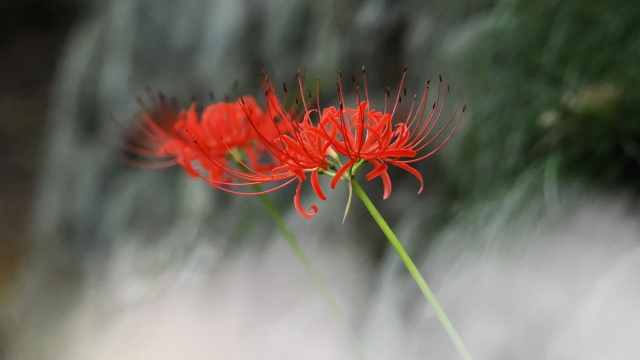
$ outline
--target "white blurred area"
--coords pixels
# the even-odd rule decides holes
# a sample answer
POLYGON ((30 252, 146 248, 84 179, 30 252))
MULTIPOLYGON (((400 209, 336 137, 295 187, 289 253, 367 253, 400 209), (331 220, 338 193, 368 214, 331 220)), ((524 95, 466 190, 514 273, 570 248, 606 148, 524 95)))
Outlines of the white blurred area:
MULTIPOLYGON (((551 212, 547 205, 536 200, 518 216, 485 218, 486 213, 472 211, 445 230, 417 262, 475 359, 640 359, 640 281, 640 230, 638 205, 621 195, 572 195, 567 201, 560 201, 551 212)), ((157 359, 351 359, 356 357, 324 303, 316 293, 300 265, 284 242, 276 241, 259 248, 243 248, 230 257, 203 242, 178 266, 160 269, 153 260, 163 256, 161 248, 122 246, 105 267, 109 270, 91 281, 77 297, 77 305, 63 318, 47 342, 24 341, 10 359, 32 359, 34 354, 46 353, 48 359, 157 359)), ((308 251, 340 304, 347 311, 369 359, 455 359, 459 356, 436 318, 395 254, 388 250, 379 269, 371 267, 348 242, 323 246, 321 241, 308 251)), ((402 224, 401 239, 419 236, 419 221, 410 218, 402 224)))
MULTIPOLYGON (((113 260, 106 278, 87 288, 80 303, 65 322, 56 344, 57 353, 55 359, 258 359, 333 359, 350 358, 348 344, 344 342, 339 329, 303 274, 301 266, 293 260, 287 248, 277 246, 261 251, 247 249, 229 259, 220 259, 213 248, 203 244, 191 254, 182 268, 164 269, 157 273, 150 272, 143 259, 153 258, 155 250, 123 248, 113 260)), ((342 268, 344 282, 349 283, 348 268, 342 268)), ((352 291, 357 292, 359 285, 351 283, 352 291)))

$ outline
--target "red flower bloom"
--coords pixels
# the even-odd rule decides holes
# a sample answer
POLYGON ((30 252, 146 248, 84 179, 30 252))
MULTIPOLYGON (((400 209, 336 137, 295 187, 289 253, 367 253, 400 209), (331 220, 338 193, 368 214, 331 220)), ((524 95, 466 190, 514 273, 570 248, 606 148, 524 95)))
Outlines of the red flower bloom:
MULTIPOLYGON (((391 181, 387 171, 390 164, 408 171, 420 181, 419 194, 423 188, 423 180, 421 174, 409 164, 428 158, 442 148, 449 140, 457 128, 466 109, 464 105, 456 122, 453 121, 460 107, 459 102, 450 118, 438 129, 437 125, 441 117, 449 90, 448 85, 441 102, 441 94, 442 80, 440 76, 437 98, 427 113, 427 101, 429 90, 429 81, 427 81, 423 95, 418 104, 416 95, 408 108, 402 106, 402 91, 407 69, 404 70, 399 91, 391 107, 391 95, 388 90, 385 105, 385 110, 381 112, 370 107, 363 66, 363 77, 365 92, 365 100, 360 98, 359 89, 356 85, 357 104, 355 108, 345 108, 341 77, 338 83, 340 105, 338 109, 331 107, 324 110, 320 121, 328 134, 335 134, 328 136, 336 152, 350 158, 337 172, 331 184, 333 188, 345 172, 358 168, 363 161, 371 163, 375 168, 366 175, 367 181, 380 176, 383 182, 383 199, 389 198, 392 188, 391 181), (448 135, 434 149, 427 149, 444 134, 448 135)), ((403 95, 406 99, 406 88, 403 95)))
POLYGON ((308 108, 303 98, 304 113, 297 116, 297 103, 287 110, 277 98, 273 86, 266 75, 264 84, 268 110, 263 111, 252 97, 242 97, 238 102, 211 104, 199 115, 194 104, 187 110, 174 111, 162 94, 152 97, 152 106, 148 107, 140 100, 141 117, 128 132, 123 148, 129 155, 160 161, 143 162, 128 158, 128 162, 141 166, 155 168, 180 164, 190 176, 202 178, 214 187, 231 193, 245 195, 255 195, 277 190, 298 179, 298 185, 294 198, 294 204, 299 213, 307 218, 312 216, 319 210, 315 204, 308 211, 303 208, 300 200, 302 184, 310 172, 313 190, 322 201, 326 199, 320 187, 318 176, 319 171, 327 169, 328 164, 325 159, 330 143, 312 123, 309 115, 317 110, 308 108), (257 191, 253 188, 245 190, 247 186, 253 186, 267 183, 271 188, 257 191))
POLYGON ((202 178, 213 184, 226 184, 234 179, 225 165, 231 155, 246 158, 245 162, 253 168, 267 171, 276 165, 271 162, 261 163, 265 150, 252 127, 248 125, 245 110, 251 112, 257 126, 262 126, 264 114, 253 98, 246 98, 244 108, 237 103, 218 103, 207 106, 200 115, 193 103, 188 110, 175 111, 162 94, 151 95, 151 108, 139 100, 142 116, 125 133, 126 139, 122 147, 128 154, 144 158, 146 162, 133 160, 130 155, 128 161, 140 166, 155 168, 177 164, 183 167, 189 176, 202 178))
MULTIPOLYGON (((306 179, 307 173, 311 173, 311 184, 316 195, 322 200, 327 200, 319 184, 318 176, 319 172, 326 171, 331 164, 326 158, 331 146, 330 140, 326 138, 324 131, 312 123, 310 114, 319 110, 308 107, 303 95, 301 99, 304 111, 301 115, 297 114, 298 99, 287 111, 278 98, 268 76, 264 75, 264 85, 267 104, 267 113, 273 124, 271 128, 276 131, 266 132, 257 125, 255 117, 250 114, 243 100, 242 104, 252 125, 266 149, 277 161, 279 165, 274 168, 270 176, 264 176, 260 179, 254 179, 261 182, 279 181, 289 179, 283 186, 294 180, 298 180, 294 201, 295 208, 301 215, 308 218, 314 215, 318 210, 317 205, 311 205, 309 212, 303 208, 300 200, 302 184, 306 179)), ((302 85, 298 72, 298 81, 302 94, 302 85)))

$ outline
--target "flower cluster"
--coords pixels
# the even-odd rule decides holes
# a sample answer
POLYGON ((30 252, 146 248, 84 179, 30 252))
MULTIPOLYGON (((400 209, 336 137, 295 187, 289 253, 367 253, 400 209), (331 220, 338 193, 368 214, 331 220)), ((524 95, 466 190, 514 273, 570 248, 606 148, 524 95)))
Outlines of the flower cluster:
MULTIPOLYGON (((319 175, 332 176, 331 189, 342 179, 349 181, 361 166, 369 162, 373 168, 366 175, 367 180, 382 178, 384 199, 390 197, 392 186, 388 170, 390 165, 406 170, 418 179, 420 186, 418 193, 423 189, 423 176, 411 165, 432 155, 447 143, 457 128, 466 108, 459 103, 446 121, 440 123, 449 89, 442 92, 442 78, 439 79, 436 98, 431 107, 427 102, 430 88, 428 80, 421 97, 415 96, 408 102, 404 85, 407 68, 403 73, 398 92, 393 97, 387 88, 383 111, 374 109, 370 104, 364 68, 362 74, 364 97, 353 75, 356 99, 354 108, 345 105, 342 78, 340 72, 337 84, 339 105, 322 108, 317 97, 314 101, 309 90, 305 93, 299 70, 297 74, 299 91, 292 104, 285 105, 280 101, 268 76, 263 74, 266 104, 263 110, 251 96, 242 96, 235 102, 213 103, 199 113, 194 103, 186 110, 174 110, 163 95, 151 96, 151 107, 140 101, 141 115, 129 132, 123 149, 133 157, 159 160, 142 164, 152 167, 158 167, 179 164, 190 176, 200 177, 216 188, 236 194, 252 195, 270 192, 297 181, 294 204, 298 212, 305 217, 312 217, 319 210, 315 204, 306 210, 301 203, 301 188, 309 175, 315 195, 322 200, 326 199, 319 181, 319 175), (259 185, 268 185, 266 189, 258 188, 259 185)), ((289 98, 287 87, 283 84, 285 98, 289 98)))

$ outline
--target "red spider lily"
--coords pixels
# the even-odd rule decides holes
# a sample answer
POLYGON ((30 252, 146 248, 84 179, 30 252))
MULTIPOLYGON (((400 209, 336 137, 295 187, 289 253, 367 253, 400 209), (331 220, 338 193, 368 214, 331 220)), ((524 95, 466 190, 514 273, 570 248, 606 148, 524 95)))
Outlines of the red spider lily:
MULTIPOLYGON (((440 127, 436 127, 442 115, 449 89, 448 85, 441 102, 441 93, 442 81, 441 76, 438 88, 438 93, 435 101, 428 112, 427 100, 429 91, 429 81, 427 81, 423 95, 418 104, 416 95, 409 107, 402 107, 402 91, 407 69, 404 70, 399 90, 392 107, 390 94, 388 89, 385 104, 385 110, 381 112, 370 107, 363 66, 362 72, 366 99, 360 99, 359 89, 356 85, 357 104, 356 108, 345 108, 344 103, 341 76, 339 76, 338 88, 340 104, 339 108, 329 107, 323 111, 320 122, 323 126, 336 152, 350 158, 336 173, 331 183, 332 189, 346 172, 356 170, 365 160, 375 167, 366 176, 367 181, 380 176, 383 182, 383 199, 389 198, 392 188, 391 181, 387 171, 390 164, 408 171, 420 181, 419 194, 423 189, 423 179, 420 173, 409 164, 426 159, 442 148, 449 140, 457 128, 467 107, 462 107, 459 117, 454 121, 460 106, 459 102, 450 118, 440 127), (443 136, 447 135, 435 148, 428 150, 430 145, 443 136)), ((406 88, 403 95, 406 99, 406 88)))
POLYGON ((319 184, 318 173, 327 169, 329 164, 325 159, 330 144, 323 132, 312 124, 310 114, 318 110, 308 108, 303 98, 304 114, 297 115, 297 103, 287 110, 278 99, 272 84, 265 74, 264 85, 268 111, 263 111, 252 97, 243 97, 236 103, 218 103, 207 106, 200 116, 194 103, 188 110, 174 111, 162 94, 152 97, 152 106, 148 107, 140 100, 141 118, 129 132, 123 149, 131 155, 160 161, 144 162, 128 159, 129 163, 152 168, 165 167, 178 163, 190 176, 202 178, 214 187, 234 194, 255 195, 277 190, 297 180, 298 184, 294 198, 294 206, 303 217, 312 217, 319 209, 313 204, 308 211, 301 206, 301 186, 310 172, 313 191, 322 200, 326 199, 319 184), (245 188, 268 183, 271 187, 263 191, 245 188))
MULTIPOLYGON (((307 173, 311 173, 311 182, 313 190, 320 200, 326 200, 318 179, 319 172, 328 170, 331 163, 327 161, 327 154, 331 152, 330 148, 331 144, 322 130, 312 123, 310 114, 319 110, 308 107, 303 95, 301 99, 304 110, 301 116, 297 115, 298 98, 293 106, 287 111, 278 98, 268 76, 264 75, 264 85, 267 104, 267 113, 273 124, 271 132, 266 132, 258 126, 254 116, 249 113, 245 100, 241 102, 252 125, 266 149, 277 161, 279 165, 274 168, 270 175, 260 175, 251 168, 252 176, 249 180, 265 182, 288 180, 283 186, 294 180, 299 180, 294 197, 294 206, 301 215, 308 218, 316 214, 318 210, 317 205, 312 205, 308 211, 303 208, 300 200, 302 184, 306 179, 307 173)), ((302 95, 302 83, 298 72, 298 81, 302 95)), ((286 96, 286 87, 283 83, 285 91, 286 96)))
MULTIPOLYGON (((241 146, 249 161, 244 161, 236 152, 230 151, 230 145, 225 144, 226 153, 231 157, 230 161, 221 161, 214 152, 209 151, 210 146, 207 141, 219 142, 213 133, 193 133, 193 143, 200 148, 204 158, 227 177, 221 179, 205 178, 212 186, 231 193, 243 195, 257 195, 277 190, 297 180, 298 182, 294 198, 295 209, 303 216, 309 218, 317 213, 319 207, 312 205, 308 211, 301 206, 301 190, 308 173, 310 173, 312 186, 316 195, 322 200, 326 200, 319 183, 318 172, 328 169, 329 164, 326 160, 326 155, 331 144, 326 138, 323 131, 312 124, 310 114, 318 110, 308 108, 306 102, 303 98, 304 114, 297 115, 297 103, 287 109, 281 103, 268 76, 264 75, 264 85, 267 104, 265 113, 259 109, 251 97, 240 98, 233 113, 236 119, 243 119, 232 126, 234 135, 250 133, 250 146, 241 146), (241 190, 247 186, 264 185, 272 186, 266 190, 252 191, 241 190), (269 166, 263 166, 258 160, 265 157, 269 158, 269 166)), ((216 122, 220 122, 221 115, 210 116, 216 122)), ((191 125, 187 124, 187 130, 192 134, 191 125)), ((221 131, 220 127, 214 127, 211 131, 221 131)))
MULTIPOLYGON (((211 183, 225 184, 233 179, 222 164, 226 163, 232 151, 240 153, 247 158, 246 162, 254 168, 264 170, 274 167, 273 163, 264 164, 259 161, 265 153, 265 149, 257 139, 256 133, 251 126, 248 126, 245 111, 250 111, 255 119, 263 118, 264 114, 253 98, 246 98, 244 109, 236 103, 218 103, 207 106, 200 115, 194 103, 186 110, 174 111, 162 94, 151 96, 152 103, 150 108, 140 100, 141 118, 126 132, 127 139, 121 148, 131 155, 159 161, 145 162, 128 159, 128 162, 145 167, 158 168, 177 164, 183 167, 188 175, 203 178, 211 183)), ((256 121, 257 125, 264 122, 256 121)))

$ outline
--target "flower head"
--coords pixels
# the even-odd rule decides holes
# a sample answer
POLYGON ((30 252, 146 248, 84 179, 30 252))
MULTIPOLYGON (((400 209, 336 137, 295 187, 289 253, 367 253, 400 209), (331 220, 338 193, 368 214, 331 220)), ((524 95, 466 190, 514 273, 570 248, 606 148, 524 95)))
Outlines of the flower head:
POLYGON ((331 107, 324 110, 320 120, 330 141, 336 152, 348 158, 347 162, 338 170, 332 182, 332 188, 347 171, 354 171, 364 162, 370 162, 374 168, 365 176, 368 181, 379 176, 383 182, 383 198, 388 198, 392 189, 391 181, 387 171, 389 164, 408 171, 420 181, 419 194, 424 187, 422 175, 409 164, 428 158, 442 148, 449 140, 457 128, 467 107, 463 106, 456 121, 456 116, 460 107, 460 102, 446 121, 438 127, 442 115, 449 90, 448 85, 442 97, 442 80, 440 76, 436 100, 431 106, 426 105, 430 89, 428 80, 419 102, 417 94, 409 105, 406 100, 406 88, 403 88, 407 68, 405 67, 397 95, 392 99, 388 88, 385 103, 385 109, 381 111, 371 108, 363 66, 362 75, 366 97, 361 98, 360 89, 355 83, 356 78, 352 77, 356 90, 356 106, 352 108, 345 107, 342 82, 340 73, 338 82, 339 108, 331 107), (435 143, 434 149, 429 147, 435 143))
POLYGON ((178 164, 191 176, 202 178, 214 187, 234 194, 255 195, 277 190, 293 182, 298 182, 294 200, 295 208, 305 217, 312 217, 319 209, 313 204, 308 211, 301 205, 301 191, 303 183, 310 174, 312 187, 319 199, 326 200, 318 179, 319 172, 327 169, 326 155, 331 144, 320 130, 311 121, 310 114, 318 109, 308 109, 306 100, 302 99, 304 110, 299 114, 298 101, 285 108, 278 98, 268 76, 264 75, 263 83, 267 105, 265 110, 259 107, 253 97, 243 96, 236 102, 211 104, 199 113, 195 104, 186 109, 176 111, 162 94, 151 95, 151 106, 139 100, 141 111, 139 118, 125 134, 127 139, 122 146, 126 153, 147 161, 139 161, 130 156, 128 162, 147 167, 157 168, 178 164), (267 185, 267 189, 258 189, 256 185, 267 185))
POLYGON ((257 138, 257 133, 248 123, 246 112, 250 112, 254 123, 259 128, 263 127, 265 115, 253 98, 247 97, 242 108, 237 102, 229 103, 217 103, 207 106, 200 114, 194 102, 188 109, 174 110, 175 105, 170 105, 165 96, 161 94, 152 94, 150 106, 139 100, 141 111, 139 118, 125 133, 126 139, 122 147, 125 152, 147 161, 134 161, 138 165, 155 168, 170 166, 176 164, 182 166, 187 174, 193 177, 200 177, 213 184, 225 184, 234 180, 226 164, 230 157, 243 157, 245 162, 253 168, 267 171, 276 165, 268 158, 264 161, 265 148, 257 138))
MULTIPOLYGON (((291 181, 297 180, 298 182, 294 199, 295 208, 303 217, 312 217, 318 210, 317 205, 312 205, 309 210, 305 210, 301 203, 301 189, 303 183, 310 173, 312 187, 318 198, 322 200, 327 200, 321 188, 318 177, 319 173, 326 171, 331 163, 327 161, 327 154, 331 152, 331 143, 322 130, 311 119, 311 114, 319 110, 310 107, 304 97, 300 75, 298 70, 298 82, 302 96, 296 99, 292 105, 286 109, 275 93, 274 87, 268 76, 264 74, 263 83, 267 104, 267 114, 273 125, 270 132, 266 132, 257 125, 253 117, 247 112, 247 116, 266 149, 279 165, 273 169, 270 176, 263 177, 264 182, 273 181, 269 179, 283 180, 288 179, 287 184, 291 181), (303 109, 300 114, 297 113, 301 101, 303 109)), ((287 94, 286 84, 282 84, 286 95, 287 94)))

